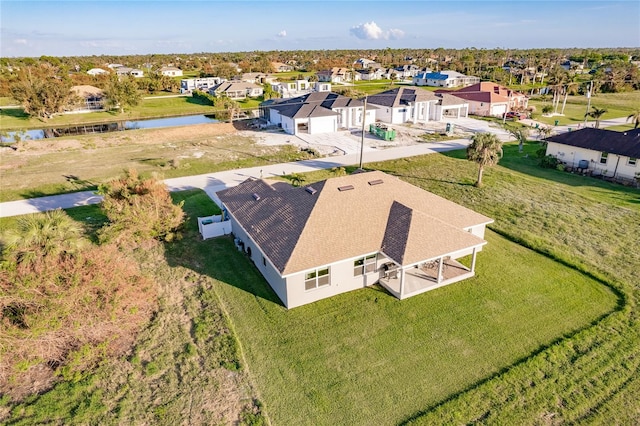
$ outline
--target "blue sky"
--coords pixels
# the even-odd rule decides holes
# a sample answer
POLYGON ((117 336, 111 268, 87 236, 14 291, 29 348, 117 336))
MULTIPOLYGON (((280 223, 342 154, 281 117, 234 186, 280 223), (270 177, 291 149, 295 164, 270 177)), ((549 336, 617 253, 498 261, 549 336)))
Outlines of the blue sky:
POLYGON ((608 1, 575 0, 555 1, 520 0, 500 1, 377 1, 167 1, 22 1, 0 0, 0 57, 37 56, 114 55, 160 53, 231 52, 236 51, 410 48, 488 48, 640 47, 640 2, 636 0, 608 1))

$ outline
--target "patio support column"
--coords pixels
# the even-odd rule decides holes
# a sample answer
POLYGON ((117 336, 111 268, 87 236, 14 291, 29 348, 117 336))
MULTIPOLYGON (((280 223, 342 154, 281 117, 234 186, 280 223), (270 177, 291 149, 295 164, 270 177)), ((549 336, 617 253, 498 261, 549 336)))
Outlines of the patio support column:
POLYGON ((405 271, 403 267, 400 271, 400 297, 401 301, 404 295, 404 289, 405 275, 405 271))
POLYGON ((442 280, 443 261, 443 257, 442 256, 439 260, 438 271, 437 283, 440 284, 442 280))
POLYGON ((472 257, 471 272, 474 272, 475 268, 477 251, 477 247, 475 247, 473 248, 472 257))

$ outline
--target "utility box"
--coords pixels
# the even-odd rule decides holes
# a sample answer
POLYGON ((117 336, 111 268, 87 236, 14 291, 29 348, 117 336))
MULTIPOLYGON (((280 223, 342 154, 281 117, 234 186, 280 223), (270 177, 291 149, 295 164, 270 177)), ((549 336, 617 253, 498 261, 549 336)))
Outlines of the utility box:
POLYGON ((446 123, 446 130, 445 130, 447 134, 452 134, 455 126, 451 123, 446 123))

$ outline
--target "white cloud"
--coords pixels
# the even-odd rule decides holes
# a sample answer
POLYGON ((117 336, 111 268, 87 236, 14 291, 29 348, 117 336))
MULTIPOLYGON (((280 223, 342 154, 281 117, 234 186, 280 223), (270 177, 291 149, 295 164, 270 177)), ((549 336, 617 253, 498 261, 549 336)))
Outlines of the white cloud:
POLYGON ((355 36, 361 39, 365 39, 374 40, 383 38, 383 31, 376 23, 372 21, 372 22, 361 24, 350 29, 350 33, 355 36))
POLYGON ((28 44, 28 41, 25 39, 14 39, 13 41, 15 44, 26 45, 28 44))
POLYGON ((377 25, 374 21, 370 21, 351 28, 350 33, 358 38, 366 40, 386 40, 390 39, 395 40, 404 37, 404 31, 397 29, 384 30, 377 25))
POLYGON ((283 38, 287 36, 287 34, 286 30, 284 30, 280 31, 277 35, 277 37, 283 38))
POLYGON ((405 34, 404 31, 403 31, 399 29, 390 29, 388 32, 388 38, 394 40, 400 39, 404 37, 405 34))

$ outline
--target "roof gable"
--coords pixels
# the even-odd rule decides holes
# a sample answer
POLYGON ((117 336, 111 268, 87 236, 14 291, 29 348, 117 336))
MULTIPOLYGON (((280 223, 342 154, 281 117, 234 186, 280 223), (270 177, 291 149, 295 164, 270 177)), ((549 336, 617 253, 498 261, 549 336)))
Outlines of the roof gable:
MULTIPOLYGON (((493 222, 489 218, 382 172, 375 171, 328 179, 311 185, 316 191, 312 194, 302 187, 282 190, 263 181, 248 181, 238 186, 218 193, 226 208, 252 237, 283 276, 299 272, 381 250, 384 243, 390 244, 391 236, 386 236, 387 228, 399 233, 407 223, 395 218, 404 211, 401 206, 411 210, 410 229, 411 237, 405 238, 406 246, 397 248, 397 257, 404 264, 418 256, 448 253, 437 251, 441 248, 449 249, 450 245, 437 246, 433 241, 457 241, 472 234, 462 231, 468 227, 493 222), (252 193, 258 194, 260 200, 254 199, 252 193), (417 237, 414 232, 424 234, 417 237), (390 224, 390 217, 395 221, 390 224)), ((475 245, 482 244, 482 239, 472 240, 475 245)))

